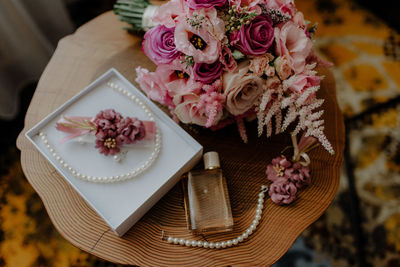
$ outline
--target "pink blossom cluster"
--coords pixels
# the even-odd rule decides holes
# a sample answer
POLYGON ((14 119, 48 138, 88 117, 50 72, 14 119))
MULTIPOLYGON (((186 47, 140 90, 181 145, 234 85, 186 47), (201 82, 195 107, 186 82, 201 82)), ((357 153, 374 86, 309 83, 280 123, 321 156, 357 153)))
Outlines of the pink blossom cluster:
POLYGON ((120 152, 120 147, 124 144, 132 144, 143 139, 146 133, 145 128, 143 122, 136 118, 132 118, 128 117, 124 118, 121 114, 112 109, 108 109, 99 112, 93 120, 97 130, 95 134, 96 138, 95 144, 97 149, 98 147, 100 153, 107 155, 114 155, 120 152))
POLYGON ((298 162, 293 162, 289 161, 286 157, 282 156, 276 158, 272 160, 272 163, 267 166, 266 175, 267 173, 267 179, 272 182, 269 189, 269 194, 273 202, 279 205, 283 205, 292 203, 296 197, 297 191, 305 186, 309 185, 311 181, 309 167, 305 166, 298 162))
POLYGON ((189 123, 211 128, 218 128, 231 122, 237 122, 243 139, 247 141, 243 120, 257 117, 259 126, 258 131, 260 136, 266 128, 268 137, 272 132, 272 119, 275 118, 276 133, 284 132, 289 124, 298 121, 296 131, 305 130, 322 141, 325 148, 332 153, 333 151, 323 132, 323 122, 314 110, 322 105, 316 96, 321 80, 314 68, 322 61, 314 54, 311 37, 316 27, 309 27, 301 11, 297 10, 293 0, 172 0, 160 7, 152 21, 159 24, 145 33, 143 44, 143 51, 157 66, 154 73, 138 66, 136 80, 151 99, 169 107, 174 117, 184 123, 189 123))

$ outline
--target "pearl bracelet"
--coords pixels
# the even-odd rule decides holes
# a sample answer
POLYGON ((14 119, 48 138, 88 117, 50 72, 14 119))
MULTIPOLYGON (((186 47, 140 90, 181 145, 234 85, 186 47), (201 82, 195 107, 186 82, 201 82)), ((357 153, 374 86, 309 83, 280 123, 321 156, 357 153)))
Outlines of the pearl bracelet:
POLYGON ((261 219, 264 201, 265 196, 268 190, 268 188, 264 185, 261 186, 261 191, 258 196, 258 202, 255 216, 249 228, 236 238, 229 240, 224 241, 212 242, 192 240, 186 240, 186 239, 169 236, 165 236, 165 232, 162 230, 162 239, 167 241, 168 243, 190 247, 197 247, 208 248, 213 249, 213 248, 217 249, 230 247, 235 246, 244 241, 255 231, 261 219))
MULTIPOLYGON (((68 171, 77 178, 83 180, 92 182, 103 183, 119 182, 131 179, 137 176, 147 170, 154 162, 157 158, 161 149, 161 134, 158 126, 155 135, 155 140, 154 149, 149 157, 142 165, 135 169, 127 173, 113 176, 109 176, 99 177, 82 174, 70 166, 56 151, 52 146, 49 141, 45 132, 40 132, 39 135, 48 150, 55 160, 68 171)), ((150 121, 155 121, 154 116, 146 105, 138 98, 134 95, 128 91, 122 88, 118 85, 114 83, 110 82, 107 85, 136 103, 139 107, 143 109, 150 121)), ((117 159, 115 155, 113 159, 117 159)))

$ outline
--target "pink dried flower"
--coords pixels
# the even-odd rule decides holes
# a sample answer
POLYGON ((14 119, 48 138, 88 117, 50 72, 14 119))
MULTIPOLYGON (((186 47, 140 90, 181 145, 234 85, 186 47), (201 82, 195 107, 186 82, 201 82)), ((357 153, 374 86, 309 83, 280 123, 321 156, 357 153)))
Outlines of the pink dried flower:
POLYGON ((120 148, 119 148, 122 144, 122 143, 117 137, 117 131, 109 129, 98 129, 97 133, 94 135, 96 136, 95 147, 98 148, 100 153, 106 155, 106 156, 110 154, 114 155, 120 152, 120 148))
POLYGON ((277 204, 280 205, 289 204, 293 202, 295 200, 296 196, 297 190, 296 186, 287 179, 283 178, 277 180, 270 185, 269 192, 269 197, 270 195, 272 201, 277 204))
POLYGON ((298 162, 297 162, 293 164, 293 166, 285 171, 285 175, 287 175, 288 176, 290 181, 296 186, 296 188, 300 189, 310 184, 311 182, 310 175, 310 171, 308 166, 304 166, 302 165, 298 162))
POLYGON ((126 118, 121 120, 117 125, 117 134, 118 132, 117 140, 123 143, 128 144, 132 144, 143 139, 144 138, 146 133, 145 131, 145 127, 143 123, 143 122, 136 118, 132 118, 128 117, 126 118))
POLYGON ((96 116, 93 121, 97 128, 97 129, 101 129, 105 130, 108 129, 115 130, 116 128, 116 124, 123 118, 121 114, 112 109, 106 109, 108 110, 103 110, 99 112, 96 116))
POLYGON ((291 162, 286 159, 286 157, 281 156, 283 157, 278 157, 273 159, 271 163, 267 167, 266 173, 267 175, 267 179, 271 181, 272 182, 274 182, 280 179, 285 178, 283 179, 288 179, 290 174, 285 171, 292 166, 291 162))

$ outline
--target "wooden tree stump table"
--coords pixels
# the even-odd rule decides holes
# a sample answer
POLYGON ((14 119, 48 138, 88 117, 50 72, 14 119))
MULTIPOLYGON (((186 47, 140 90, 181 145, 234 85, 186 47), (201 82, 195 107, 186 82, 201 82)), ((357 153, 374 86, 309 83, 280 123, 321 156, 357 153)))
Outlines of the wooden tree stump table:
MULTIPOLYGON (((122 238, 117 237, 102 220, 33 146, 24 136, 25 132, 111 67, 115 68, 131 81, 135 79, 135 68, 140 65, 154 70, 154 65, 145 57, 141 50, 141 38, 124 32, 121 28, 123 24, 117 21, 116 16, 109 12, 100 16, 78 29, 76 33, 61 40, 53 56, 40 80, 25 119, 25 128, 18 139, 17 144, 21 152, 22 166, 27 178, 41 198, 56 229, 71 243, 85 251, 112 262, 143 266, 240 266, 271 265, 285 253, 303 230, 320 217, 333 200, 339 184, 340 170, 343 160, 344 138, 344 127, 342 115, 337 105, 334 79, 329 71, 321 69, 322 74, 326 76, 319 96, 326 99, 324 106, 325 111, 326 133, 336 152, 334 156, 329 155, 321 146, 310 153, 312 160, 312 184, 298 194, 298 198, 292 205, 283 207, 273 204, 269 198, 266 201, 262 219, 257 229, 246 242, 234 247, 223 249, 190 248, 169 244, 161 239, 162 230, 171 235, 186 238, 195 238, 187 231, 183 205, 183 195, 179 183, 164 197, 122 238)), ((248 125, 249 143, 243 144, 234 126, 215 132, 204 130, 189 133, 204 146, 205 151, 215 150, 219 152, 222 159, 222 166, 227 179, 235 225, 233 233, 209 235, 205 237, 210 241, 234 238, 249 226, 254 216, 257 197, 261 184, 266 184, 265 168, 272 158, 278 156, 282 148, 290 144, 289 134, 282 134, 269 139, 257 138, 255 125, 248 125)))

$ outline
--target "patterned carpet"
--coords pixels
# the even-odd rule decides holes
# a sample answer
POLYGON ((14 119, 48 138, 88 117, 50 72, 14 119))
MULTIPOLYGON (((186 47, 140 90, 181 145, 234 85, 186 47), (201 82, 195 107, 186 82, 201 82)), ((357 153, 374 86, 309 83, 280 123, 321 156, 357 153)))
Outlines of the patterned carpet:
MULTIPOLYGON (((319 50, 326 58, 335 63, 334 73, 338 84, 338 97, 340 105, 346 117, 348 146, 346 152, 346 164, 343 168, 343 173, 339 192, 334 202, 323 216, 304 232, 289 251, 275 266, 400 266, 400 88, 400 37, 381 21, 349 0, 296 0, 297 5, 309 20, 320 22, 316 43, 319 50)), ((2 144, 0 159, 0 266, 118 266, 103 261, 72 246, 59 235, 53 227, 39 198, 25 179, 19 161, 19 153, 14 146, 2 144)))

